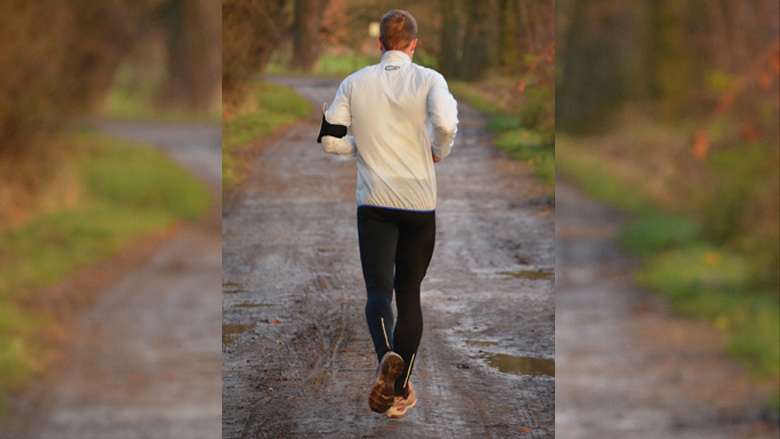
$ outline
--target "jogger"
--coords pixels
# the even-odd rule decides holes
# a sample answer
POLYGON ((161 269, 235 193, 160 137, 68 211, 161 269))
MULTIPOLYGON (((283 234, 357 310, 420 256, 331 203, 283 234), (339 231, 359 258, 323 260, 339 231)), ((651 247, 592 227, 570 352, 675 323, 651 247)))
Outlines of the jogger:
POLYGON ((417 22, 407 11, 393 10, 384 15, 380 23, 380 35, 376 43, 382 52, 381 62, 352 74, 342 82, 331 105, 325 105, 318 141, 325 152, 357 157, 357 220, 361 260, 367 294, 365 314, 379 364, 377 378, 369 396, 370 409, 398 419, 417 404, 417 398, 409 379, 417 359, 417 350, 422 336, 423 320, 420 304, 420 285, 430 264, 435 242, 436 179, 434 165, 450 154, 457 127, 457 105, 442 74, 415 64, 411 60, 417 44, 417 22), (392 300, 395 292, 397 321, 393 317, 392 300), (345 135, 350 127, 353 135, 345 135))

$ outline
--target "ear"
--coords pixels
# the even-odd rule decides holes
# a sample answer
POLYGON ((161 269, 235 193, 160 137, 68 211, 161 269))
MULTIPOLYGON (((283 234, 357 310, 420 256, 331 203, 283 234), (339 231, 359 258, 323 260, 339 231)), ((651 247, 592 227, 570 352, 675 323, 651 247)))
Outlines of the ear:
POLYGON ((415 50, 417 43, 418 39, 416 37, 410 44, 410 50, 413 51, 415 50))
POLYGON ((378 36, 377 38, 377 45, 380 51, 383 52, 385 51, 382 44, 381 40, 378 36))

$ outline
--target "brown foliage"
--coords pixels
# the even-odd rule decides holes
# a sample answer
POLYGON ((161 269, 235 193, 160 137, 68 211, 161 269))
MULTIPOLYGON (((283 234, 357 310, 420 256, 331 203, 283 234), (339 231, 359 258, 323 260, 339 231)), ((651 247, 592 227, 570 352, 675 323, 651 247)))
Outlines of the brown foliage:
POLYGON ((5 67, 0 70, 0 151, 0 155, 17 154, 30 147, 34 138, 57 129, 63 122, 82 112, 106 92, 112 81, 114 70, 132 41, 133 29, 118 1, 107 2, 42 0, 38 1, 10 0, 3 3, 0 19, 0 63, 5 67))
POLYGON ((223 101, 230 102, 236 94, 240 92, 241 86, 254 74, 263 70, 269 61, 273 52, 284 35, 286 12, 284 8, 285 0, 222 0, 222 79, 223 101))
POLYGON ((64 111, 65 103, 60 97, 63 92, 57 83, 57 76, 63 72, 66 62, 66 44, 52 44, 46 33, 56 34, 65 42, 72 34, 72 14, 69 8, 60 2, 29 2, 22 0, 10 0, 2 3, 0 11, 0 67, 0 123, 0 155, 19 148, 21 138, 53 128, 59 120, 58 114, 64 111))
POLYGON ((30 150, 36 136, 52 132, 68 120, 80 114, 102 99, 113 82, 116 69, 145 33, 156 27, 164 27, 169 33, 170 69, 174 92, 184 96, 188 104, 198 105, 206 99, 202 95, 211 93, 216 82, 219 26, 216 16, 215 0, 188 2, 180 0, 36 0, 4 0, 0 5, 0 128, 0 157, 30 150), (178 14, 179 22, 165 20, 171 16, 170 11, 178 14))
POLYGON ((168 63, 173 81, 188 81, 187 89, 163 88, 181 96, 180 100, 192 107, 212 97, 217 84, 219 46, 214 40, 220 36, 215 0, 184 1, 180 0, 3 0, 0 4, 0 230, 23 223, 38 214, 71 205, 79 196, 78 174, 69 161, 68 147, 55 134, 66 123, 102 101, 114 81, 117 68, 130 53, 146 50, 144 34, 166 32, 183 42, 171 56, 183 59, 179 70, 173 61, 168 63), (179 8, 184 26, 176 31, 160 16, 172 5, 179 8))
POLYGON ((441 25, 439 35, 441 44, 433 50, 439 61, 439 65, 445 76, 454 78, 472 80, 481 78, 491 70, 500 69, 504 74, 515 75, 525 72, 529 68, 525 60, 527 55, 542 56, 555 41, 554 2, 549 0, 502 0, 453 2, 446 0, 440 0, 441 25))

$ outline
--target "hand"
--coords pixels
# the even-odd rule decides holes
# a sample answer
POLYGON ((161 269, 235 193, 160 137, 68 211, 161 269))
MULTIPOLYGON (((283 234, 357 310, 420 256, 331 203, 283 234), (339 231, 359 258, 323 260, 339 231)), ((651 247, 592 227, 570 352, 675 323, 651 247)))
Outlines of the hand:
POLYGON ((353 136, 346 136, 338 138, 330 135, 324 135, 321 140, 321 144, 324 152, 333 154, 354 156, 356 152, 353 140, 353 136))
POLYGON ((436 163, 440 162, 441 161, 441 157, 438 157, 434 154, 432 154, 433 162, 436 163))

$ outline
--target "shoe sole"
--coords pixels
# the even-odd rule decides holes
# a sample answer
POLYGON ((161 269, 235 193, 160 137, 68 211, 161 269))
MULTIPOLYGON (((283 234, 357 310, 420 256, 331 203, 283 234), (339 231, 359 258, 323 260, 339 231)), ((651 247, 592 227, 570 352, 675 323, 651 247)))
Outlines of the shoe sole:
POLYGON ((411 409, 416 406, 417 400, 415 399, 411 404, 407 406, 403 412, 398 414, 388 414, 387 416, 390 418, 395 419, 399 419, 404 417, 407 411, 411 409))
POLYGON ((394 384, 397 378, 402 374, 404 366, 404 361, 399 355, 394 354, 384 356, 381 366, 381 369, 374 386, 369 396, 369 406, 373 412, 384 413, 394 404, 394 384))

